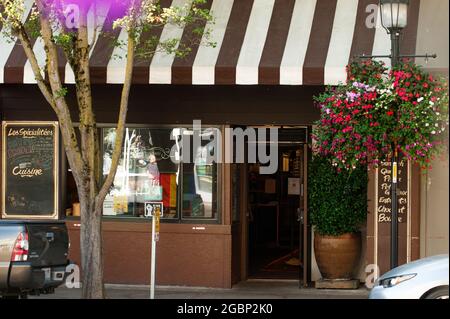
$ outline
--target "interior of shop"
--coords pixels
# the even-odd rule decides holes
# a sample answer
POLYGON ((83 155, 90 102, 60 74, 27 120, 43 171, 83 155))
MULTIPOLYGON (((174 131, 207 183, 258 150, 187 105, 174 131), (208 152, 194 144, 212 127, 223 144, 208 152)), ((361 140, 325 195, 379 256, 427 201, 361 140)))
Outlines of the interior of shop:
POLYGON ((277 172, 270 175, 259 174, 259 164, 248 164, 248 232, 249 279, 298 279, 302 271, 300 242, 301 230, 300 220, 302 203, 301 196, 302 190, 303 154, 301 145, 293 143, 278 143, 279 163, 277 172))

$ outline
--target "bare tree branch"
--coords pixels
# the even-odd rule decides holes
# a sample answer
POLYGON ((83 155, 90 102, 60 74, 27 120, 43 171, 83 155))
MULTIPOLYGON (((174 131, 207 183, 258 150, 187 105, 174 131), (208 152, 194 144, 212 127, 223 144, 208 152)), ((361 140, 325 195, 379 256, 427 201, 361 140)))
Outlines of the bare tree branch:
POLYGON ((51 106, 56 113, 59 113, 52 95, 51 89, 48 85, 45 80, 42 76, 41 69, 39 65, 35 54, 32 48, 31 42, 29 37, 24 28, 23 27, 19 30, 17 30, 17 35, 28 59, 30 62, 31 67, 39 88, 44 96, 46 100, 51 106))
POLYGON ((121 97, 119 115, 117 125, 114 149, 109 173, 102 186, 96 199, 96 207, 102 204, 113 182, 117 169, 121 153, 125 130, 126 118, 128 107, 128 103, 132 77, 134 58, 135 40, 132 34, 128 33, 127 56, 127 60, 125 72, 125 77, 121 97))
POLYGON ((95 118, 92 106, 92 101, 91 86, 89 64, 89 46, 87 20, 87 10, 83 10, 83 12, 80 16, 80 24, 78 30, 78 35, 75 49, 75 59, 77 62, 75 73, 76 92, 80 117, 80 124, 79 128, 81 137, 81 149, 85 173, 88 178, 90 194, 90 199, 95 199, 98 187, 96 183, 96 159, 98 148, 95 147, 97 143, 96 124, 95 118))
MULTIPOLYGON (((64 92, 58 70, 58 56, 55 44, 53 42, 53 33, 47 15, 45 14, 41 0, 37 0, 38 9, 40 12, 41 34, 44 41, 44 46, 47 57, 47 62, 48 76, 55 106, 66 151, 69 163, 72 169, 81 172, 82 166, 82 161, 75 132, 68 105, 62 92, 64 92)), ((81 183, 81 180, 74 174, 77 184, 81 183)))

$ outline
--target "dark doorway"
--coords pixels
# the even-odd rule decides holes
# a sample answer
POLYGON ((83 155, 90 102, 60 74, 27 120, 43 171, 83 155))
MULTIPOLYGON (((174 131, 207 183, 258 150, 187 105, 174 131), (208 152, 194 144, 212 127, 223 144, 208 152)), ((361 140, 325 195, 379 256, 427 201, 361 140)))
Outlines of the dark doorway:
POLYGON ((303 235, 302 222, 301 218, 303 213, 304 150, 304 144, 291 141, 278 141, 278 169, 274 174, 268 175, 259 174, 259 167, 257 163, 247 165, 248 194, 248 278, 257 279, 297 279, 302 278, 303 270, 303 245, 302 241, 303 235))

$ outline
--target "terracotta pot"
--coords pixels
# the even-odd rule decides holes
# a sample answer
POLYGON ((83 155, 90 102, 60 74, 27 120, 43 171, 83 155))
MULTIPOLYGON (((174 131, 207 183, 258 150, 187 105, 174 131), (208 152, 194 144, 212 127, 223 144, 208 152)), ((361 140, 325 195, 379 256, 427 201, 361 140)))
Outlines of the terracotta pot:
POLYGON ((360 258, 361 250, 361 233, 354 233, 352 234, 346 234, 339 236, 322 236, 318 234, 314 234, 314 243, 315 257, 320 271, 324 279, 351 279, 356 266, 360 258))

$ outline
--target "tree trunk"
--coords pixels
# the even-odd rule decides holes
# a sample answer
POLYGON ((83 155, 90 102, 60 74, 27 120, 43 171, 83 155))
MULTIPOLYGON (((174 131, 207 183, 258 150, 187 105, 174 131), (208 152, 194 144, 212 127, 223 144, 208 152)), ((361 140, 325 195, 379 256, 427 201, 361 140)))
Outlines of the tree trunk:
POLYGON ((82 286, 82 298, 87 299, 102 299, 105 297, 103 281, 103 259, 101 222, 102 212, 95 203, 95 198, 91 198, 91 192, 85 190, 81 193, 79 189, 80 196, 81 224, 80 236, 81 252, 82 286))

